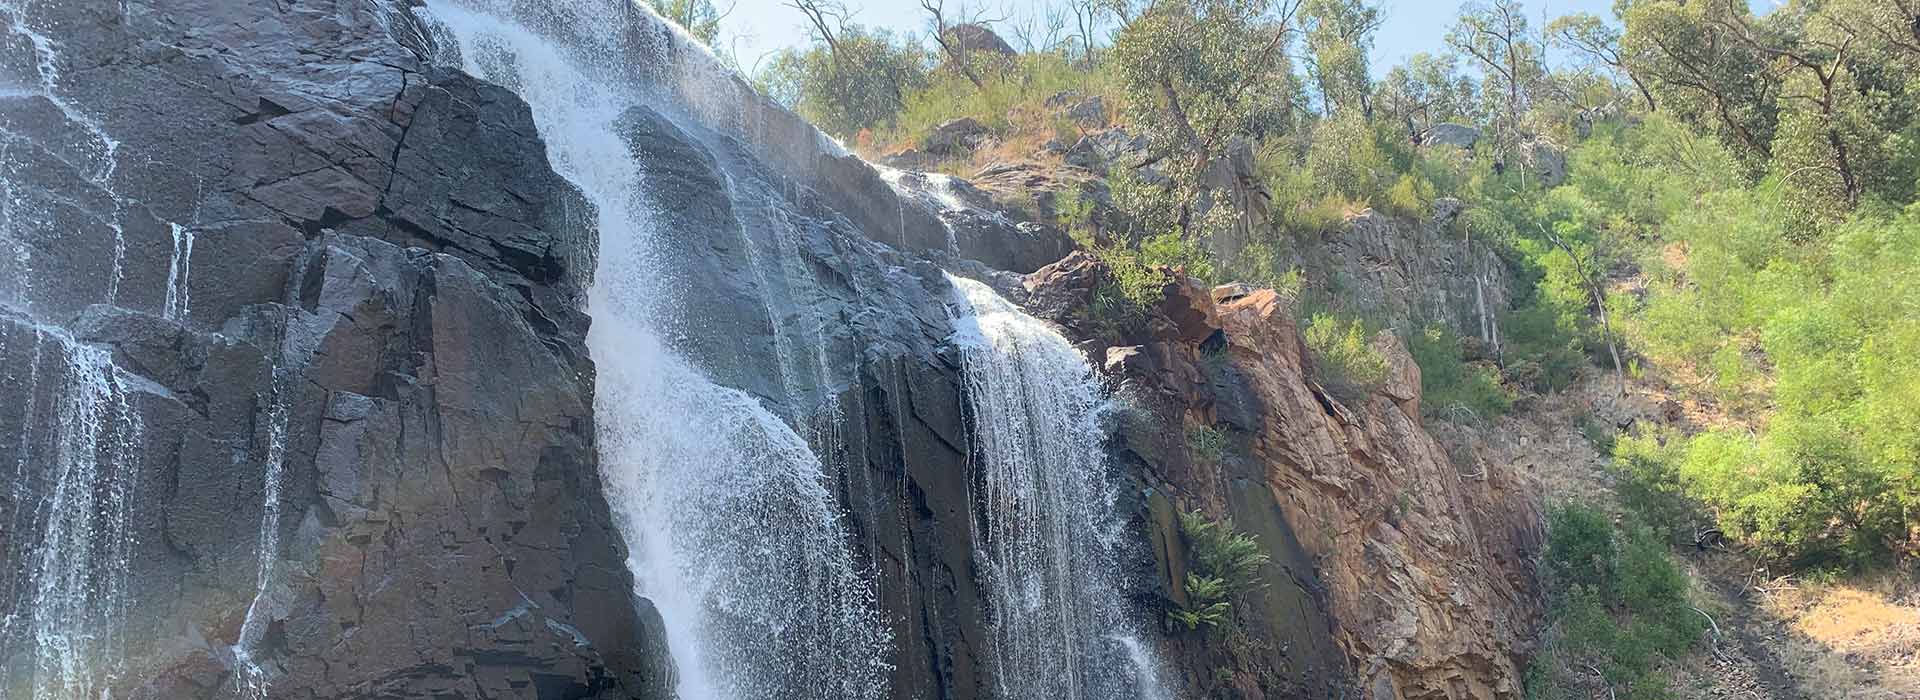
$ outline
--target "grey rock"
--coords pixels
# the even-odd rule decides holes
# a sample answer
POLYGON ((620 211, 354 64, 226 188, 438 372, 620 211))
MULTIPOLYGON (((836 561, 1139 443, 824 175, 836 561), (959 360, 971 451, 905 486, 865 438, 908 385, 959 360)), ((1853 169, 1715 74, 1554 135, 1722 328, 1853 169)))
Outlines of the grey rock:
POLYGON ((884 165, 897 169, 923 171, 930 169, 937 165, 941 161, 938 157, 921 150, 913 148, 906 148, 881 158, 880 162, 884 165))
POLYGON ((960 157, 972 152, 991 132, 985 125, 970 117, 963 117, 944 122, 933 128, 922 141, 920 148, 929 153, 943 157, 960 157))
POLYGON ((1086 129, 1099 129, 1106 128, 1109 124, 1108 113, 1101 96, 1095 95, 1080 101, 1067 109, 1066 116, 1071 119, 1080 127, 1086 129))
POLYGON ((1451 123, 1443 123, 1432 126, 1422 135, 1421 144, 1435 146, 1450 146, 1463 149, 1472 149, 1482 136, 1480 130, 1470 126, 1451 123))
POLYGON ((1059 91, 1047 97, 1043 102, 1043 106, 1051 110, 1064 109, 1076 103, 1080 98, 1081 93, 1077 90, 1070 89, 1059 91))
POLYGON ((978 51, 986 51, 1000 56, 1011 57, 1017 55, 1017 51, 996 33, 982 23, 964 23, 947 28, 944 33, 945 38, 962 55, 978 51))
POLYGON ((1566 181, 1568 174, 1567 154, 1564 148, 1543 139, 1536 139, 1524 144, 1522 151, 1522 163, 1532 175, 1536 177, 1540 185, 1548 188, 1557 187, 1566 181))
POLYGON ((1144 161, 1147 151, 1147 143, 1144 136, 1133 136, 1123 128, 1116 127, 1090 133, 1079 139, 1065 154, 1065 163, 1104 174, 1114 165, 1128 165, 1137 167, 1144 161))

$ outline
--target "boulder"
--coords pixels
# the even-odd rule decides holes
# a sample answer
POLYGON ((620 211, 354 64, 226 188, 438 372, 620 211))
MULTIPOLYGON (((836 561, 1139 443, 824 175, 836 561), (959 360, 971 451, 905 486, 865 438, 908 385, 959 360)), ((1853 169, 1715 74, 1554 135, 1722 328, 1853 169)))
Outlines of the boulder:
POLYGON ((1064 157, 1067 164, 1104 174, 1115 164, 1125 164, 1136 167, 1145 160, 1148 146, 1145 136, 1134 136, 1120 126, 1093 132, 1081 137, 1067 152, 1064 157))
POLYGON ((1106 128, 1109 124, 1108 113, 1101 96, 1095 95, 1080 101, 1074 104, 1065 111, 1066 116, 1083 129, 1099 129, 1106 128))
POLYGON ((1565 148, 1544 139, 1534 139, 1523 145, 1521 161, 1526 170, 1537 178, 1540 185, 1547 188, 1557 187, 1566 181, 1568 174, 1568 164, 1565 148))
POLYGON ((1422 135, 1420 141, 1421 145, 1440 146, 1449 146, 1470 150, 1475 146, 1481 137, 1480 130, 1470 126, 1451 123, 1442 123, 1431 127, 1422 135))
POLYGON ((990 135, 990 130, 977 120, 970 117, 964 117, 944 122, 933 128, 921 142, 921 149, 930 154, 941 157, 961 157, 969 154, 990 135))
POLYGON ((979 51, 984 51, 1005 57, 1017 56, 1017 51, 1007 42, 984 24, 974 23, 964 23, 947 28, 943 35, 948 44, 964 55, 979 51))
POLYGON ((922 171, 931 169, 939 163, 941 159, 925 151, 914 148, 905 148, 883 156, 880 160, 881 164, 897 169, 922 171))

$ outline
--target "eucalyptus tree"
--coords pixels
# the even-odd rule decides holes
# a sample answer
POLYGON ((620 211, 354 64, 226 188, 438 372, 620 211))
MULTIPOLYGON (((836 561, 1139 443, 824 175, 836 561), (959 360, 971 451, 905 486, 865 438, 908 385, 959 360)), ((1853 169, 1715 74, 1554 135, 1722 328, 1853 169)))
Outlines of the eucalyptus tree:
POLYGON ((1111 9, 1121 22, 1109 58, 1128 96, 1130 122, 1147 137, 1153 157, 1168 180, 1161 201, 1176 211, 1170 218, 1188 238, 1203 236, 1205 226, 1192 215, 1205 196, 1203 174, 1237 139, 1258 137, 1283 130, 1291 117, 1292 81, 1287 49, 1301 0, 1152 0, 1142 3, 1116 2, 1111 9))
POLYGON ((1643 100, 1647 111, 1657 111, 1658 104, 1645 79, 1639 76, 1627 62, 1621 46, 1622 31, 1598 16, 1588 13, 1576 13, 1557 18, 1548 24, 1545 31, 1549 44, 1570 50, 1585 63, 1601 68, 1630 82, 1643 100))
POLYGON ((1462 6, 1458 20, 1445 37, 1446 45, 1478 66, 1484 74, 1482 96, 1495 102, 1492 124, 1495 140, 1505 147, 1516 144, 1522 118, 1528 108, 1533 89, 1546 73, 1543 45, 1530 26, 1524 7, 1515 0, 1474 0, 1462 6))
POLYGON ((1305 0, 1300 9, 1301 27, 1305 52, 1305 68, 1320 94, 1324 111, 1329 115, 1337 111, 1359 110, 1367 118, 1373 117, 1372 86, 1367 57, 1373 46, 1374 35, 1383 20, 1378 5, 1362 0, 1305 0))
POLYGON ((1625 28, 1620 43, 1622 58, 1628 68, 1648 82, 1649 90, 1664 108, 1692 124, 1716 134, 1738 154, 1752 172, 1757 172, 1770 156, 1772 137, 1778 121, 1776 98, 1780 83, 1764 56, 1732 34, 1731 28, 1751 16, 1744 1, 1620 0, 1619 9, 1625 28))

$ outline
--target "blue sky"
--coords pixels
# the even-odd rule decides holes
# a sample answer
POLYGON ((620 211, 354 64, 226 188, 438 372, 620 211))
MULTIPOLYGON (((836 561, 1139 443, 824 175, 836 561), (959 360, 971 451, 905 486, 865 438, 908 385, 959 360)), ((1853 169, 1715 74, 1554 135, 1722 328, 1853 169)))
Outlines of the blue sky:
MULTIPOLYGON (((1386 18, 1375 42, 1373 64, 1378 73, 1416 52, 1440 50, 1445 29, 1451 25, 1461 3, 1454 0, 1383 0, 1381 4, 1386 18)), ((738 0, 722 25, 721 43, 729 44, 745 68, 752 68, 758 58, 779 48, 804 44, 807 36, 802 15, 779 0, 738 0)), ((867 25, 923 33, 925 15, 917 0, 845 0, 845 4, 855 12, 855 21, 867 25)), ((1578 12, 1591 12, 1609 18, 1613 0, 1523 0, 1538 27, 1547 18, 1578 12)), ((1020 14, 1032 10, 1007 10, 1002 8, 1044 6, 1043 2, 1011 0, 972 0, 966 3, 970 7, 988 7, 990 15, 1020 14)), ((1756 10, 1772 4, 1774 0, 1749 0, 1756 10)), ((949 11, 961 4, 962 0, 948 0, 949 11)), ((725 9, 732 0, 715 0, 715 4, 725 9)))

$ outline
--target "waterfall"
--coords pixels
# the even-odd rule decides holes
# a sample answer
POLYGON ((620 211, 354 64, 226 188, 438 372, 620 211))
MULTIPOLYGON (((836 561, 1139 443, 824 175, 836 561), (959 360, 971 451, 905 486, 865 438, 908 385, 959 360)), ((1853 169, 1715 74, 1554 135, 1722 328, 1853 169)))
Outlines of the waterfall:
POLYGON ((972 411, 976 500, 981 512, 976 556, 990 596, 992 654, 1000 697, 1009 700, 1101 700, 1166 698, 1152 659, 1138 639, 1126 599, 1120 559, 1125 550, 1123 524, 1115 510, 1116 484, 1104 456, 1102 416, 1109 402, 1084 356, 1052 327, 1023 313, 982 283, 950 276, 955 292, 954 344, 960 348, 972 411))
MULTIPOLYGON (((650 86, 636 78, 652 68, 621 65, 619 38, 605 36, 606 12, 640 11, 602 2, 555 2, 541 9, 539 27, 555 39, 515 22, 510 13, 446 0, 429 0, 427 7, 444 62, 515 91, 529 104, 555 170, 578 187, 595 207, 600 247, 587 306, 594 320, 587 342, 598 370, 595 405, 602 475, 610 507, 628 545, 637 594, 652 600, 662 618, 682 700, 743 700, 769 697, 842 700, 883 698, 888 690, 890 638, 874 611, 873 591, 848 545, 839 504, 827 486, 823 463, 796 430, 753 395, 717 384, 668 340, 690 325, 672 317, 664 282, 673 234, 654 223, 659 206, 647 187, 646 169, 620 135, 617 121, 629 107, 661 108, 677 99, 675 92, 708 76, 667 76, 673 86, 650 86)), ((680 103, 695 113, 717 106, 680 103)))
POLYGON ((130 602, 127 583, 135 534, 130 526, 145 427, 130 398, 134 391, 165 392, 115 368, 106 349, 81 343, 62 329, 7 316, 0 321, 12 328, 0 334, 0 351, 30 363, 24 396, 9 409, 20 411, 23 429, 16 447, 14 485, 3 504, 7 512, 6 561, 23 563, 23 571, 7 572, 12 608, 0 622, 0 647, 9 658, 0 659, 0 690, 39 699, 90 698, 106 692, 117 680, 125 647, 119 636, 121 620, 130 602), (25 678, 8 677, 8 672, 25 672, 25 678), (25 349, 14 345, 28 338, 25 349))
POLYGON ((189 317, 191 263, 194 240, 193 231, 176 223, 170 223, 173 248, 168 272, 163 311, 163 318, 184 321, 189 317))
MULTIPOLYGON (((0 16, 5 17, 7 33, 23 38, 31 49, 37 85, 28 93, 45 98, 69 121, 86 133, 81 143, 62 144, 76 161, 72 164, 88 181, 102 190, 113 201, 113 210, 105 223, 112 232, 114 241, 110 275, 106 287, 106 303, 116 303, 124 275, 127 247, 122 219, 126 202, 112 185, 118 169, 120 142, 107 132, 97 120, 77 108, 62 96, 56 42, 28 23, 22 0, 0 1, 0 16)), ((27 248, 23 244, 15 251, 22 268, 26 268, 27 248)))
POLYGON ((44 298, 39 284, 54 281, 36 277, 34 239, 47 237, 45 217, 18 188, 41 177, 13 148, 45 147, 112 203, 102 218, 112 237, 111 256, 95 301, 113 303, 119 299, 128 254, 121 218, 127 203, 114 188, 122 145, 93 117, 65 98, 63 85, 76 79, 61 73, 60 47, 47 30, 29 21, 27 2, 0 0, 0 34, 14 50, 8 84, 0 87, 5 97, 44 100, 74 129, 66 138, 47 138, 9 124, 0 126, 0 246, 0 263, 0 356, 11 367, 0 406, 0 424, 16 427, 0 450, 10 449, 11 478, 0 498, 0 559, 8 568, 0 577, 0 697, 54 700, 104 697, 125 675, 124 617, 133 604, 130 577, 136 536, 136 498, 147 430, 136 403, 140 394, 167 396, 165 389, 116 367, 110 349, 83 342, 65 328, 34 318, 36 307, 55 300, 44 298))
MULTIPOLYGON (((279 555, 279 533, 281 521, 281 489, 285 467, 290 408, 285 385, 290 371, 286 368, 276 368, 264 409, 266 422, 265 468, 262 479, 262 512, 256 546, 255 593, 246 610, 238 636, 231 650, 237 667, 233 676, 236 691, 246 698, 265 698, 269 680, 267 669, 263 668, 253 654, 266 632, 270 589, 276 570, 275 564, 279 555)), ((282 357, 286 356, 284 341, 282 357)))

